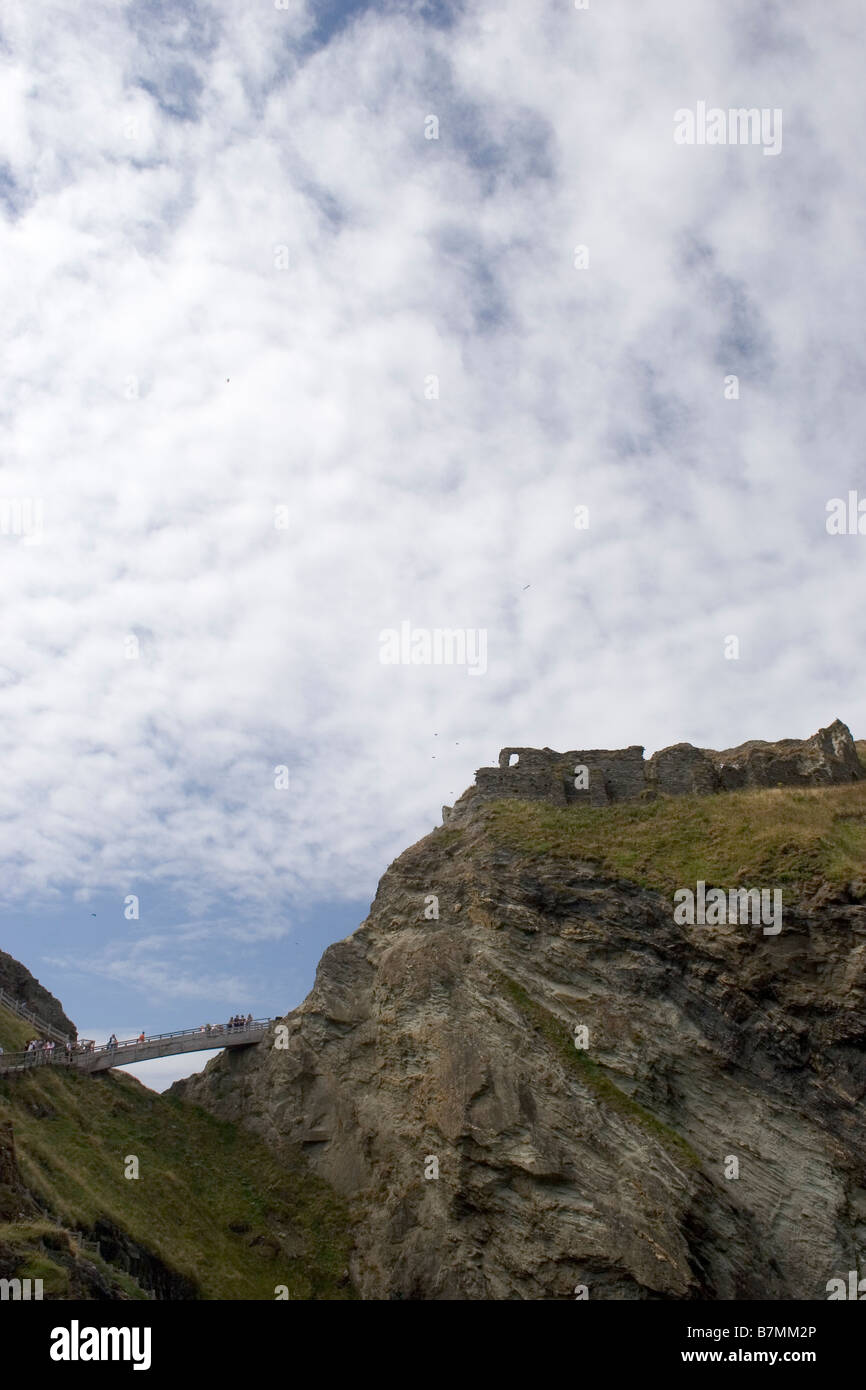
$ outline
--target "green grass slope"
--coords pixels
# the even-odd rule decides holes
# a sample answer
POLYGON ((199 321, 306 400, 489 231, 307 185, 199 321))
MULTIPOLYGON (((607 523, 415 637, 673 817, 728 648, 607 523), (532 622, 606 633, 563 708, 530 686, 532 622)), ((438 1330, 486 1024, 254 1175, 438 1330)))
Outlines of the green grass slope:
POLYGON ((788 887, 792 898, 806 886, 822 881, 866 898, 866 782, 823 788, 748 789, 711 795, 666 797, 594 808, 576 805, 560 808, 536 801, 501 800, 486 807, 487 833, 517 854, 531 857, 596 861, 604 872, 665 893, 701 880, 731 886, 770 883, 788 887))
POLYGON ((21 1018, 12 1011, 0 1005, 0 1045, 8 1052, 23 1051, 26 1047, 27 1043, 35 1034, 35 1027, 21 1018))
MULTIPOLYGON (((85 1243, 98 1221, 109 1222, 171 1270, 191 1281, 206 1299, 274 1299, 276 1285, 287 1285, 290 1298, 343 1299, 355 1297, 344 1278, 350 1241, 346 1211, 334 1192, 307 1169, 302 1159, 277 1161, 256 1137, 179 1100, 154 1093, 120 1071, 93 1076, 47 1067, 0 1079, 0 1121, 11 1119, 22 1183, 62 1231, 47 1221, 0 1221, 0 1245, 21 1250, 22 1264, 50 1266, 55 1296, 62 1296, 64 1242, 85 1243), (124 1177, 127 1156, 138 1158, 139 1179, 124 1177)), ((0 1006, 0 1043, 8 1052, 23 1047, 29 1026, 0 1006)), ((140 1296, 133 1281, 127 1279, 124 1297, 140 1296)))

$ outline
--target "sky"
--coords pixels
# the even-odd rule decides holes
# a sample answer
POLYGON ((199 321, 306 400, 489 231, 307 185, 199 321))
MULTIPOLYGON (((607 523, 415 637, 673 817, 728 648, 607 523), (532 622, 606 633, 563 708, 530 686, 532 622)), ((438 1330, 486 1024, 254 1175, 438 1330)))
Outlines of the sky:
MULTIPOLYGON (((430 830, 500 747, 730 746, 750 738, 806 737, 838 716, 866 736, 863 559, 864 320, 860 4, 777 3, 603 0, 391 0, 31 3, 7 0, 0 15, 0 574, 0 943, 58 996, 84 1036, 166 1031, 246 1013, 282 1016, 306 996, 323 949, 361 924, 387 864, 430 830), (685 112, 763 111, 776 141, 677 140, 685 112), (852 533, 829 533, 827 503, 855 492, 852 533), (440 632, 464 634, 453 664, 427 659, 440 632)), ((134 1069, 158 1088, 207 1059, 203 1053, 134 1069)))

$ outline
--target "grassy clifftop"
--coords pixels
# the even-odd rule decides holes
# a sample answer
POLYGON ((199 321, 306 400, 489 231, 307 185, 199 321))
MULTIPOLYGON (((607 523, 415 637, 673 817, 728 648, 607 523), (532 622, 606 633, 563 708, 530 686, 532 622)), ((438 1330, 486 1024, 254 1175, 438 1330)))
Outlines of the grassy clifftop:
POLYGON ((753 789, 708 795, 667 797, 595 808, 574 805, 563 809, 538 801, 502 800, 486 807, 486 824, 492 837, 516 853, 536 857, 569 858, 594 861, 611 874, 666 893, 701 879, 718 884, 773 883, 793 889, 818 881, 866 896, 866 782, 822 788, 753 789))
MULTIPOLYGON (((0 1253, 5 1247, 7 1268, 15 1255, 20 1256, 17 1277, 44 1277, 46 1297, 71 1297, 69 1255, 77 1251, 93 1261, 99 1229, 119 1233, 120 1246, 128 1241, 195 1288, 191 1295, 211 1299, 274 1299, 276 1285, 286 1285, 291 1298, 343 1299, 355 1296, 344 1279, 349 1243, 347 1218, 333 1190, 307 1170, 303 1160, 278 1162, 254 1136, 176 1099, 152 1093, 131 1077, 117 1071, 95 1076, 46 1068, 0 1080, 0 1120, 12 1121, 21 1182, 42 1210, 22 1221, 9 1194, 0 1215, 0 1253), (124 1177, 128 1156, 137 1157, 139 1178, 124 1177)), ((24 1046, 29 1026, 0 1006, 0 1043, 8 1052, 24 1046)), ((145 1297, 135 1280, 123 1274, 123 1258, 110 1273, 117 1275, 115 1297, 145 1297)))

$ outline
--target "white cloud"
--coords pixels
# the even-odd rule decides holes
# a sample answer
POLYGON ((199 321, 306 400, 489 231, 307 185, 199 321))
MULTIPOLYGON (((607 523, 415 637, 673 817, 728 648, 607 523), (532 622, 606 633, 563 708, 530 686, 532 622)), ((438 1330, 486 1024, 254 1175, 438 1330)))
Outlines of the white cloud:
MULTIPOLYGON (((824 502, 863 482, 862 291, 850 216, 862 197, 863 155, 855 138, 853 6, 840 3, 816 25, 811 7, 713 4, 664 3, 647 8, 475 3, 450 30, 371 10, 303 62, 298 46, 316 10, 197 6, 188 28, 151 7, 70 3, 11 7, 3 22, 0 145, 11 217, 3 230, 4 376, 10 403, 0 418, 0 496, 44 498, 44 543, 0 535, 5 594, 0 676, 4 889, 31 902, 52 888, 117 889, 160 878, 195 896, 271 908, 299 896, 364 893, 390 857, 426 830, 504 744, 655 747, 684 738, 723 747, 753 736, 805 735, 839 715, 857 726, 865 674, 858 592, 866 539, 826 537, 824 502), (784 108, 784 152, 675 147, 672 112, 697 100, 784 108), (377 634, 406 618, 417 626, 487 628, 490 670, 477 680, 460 669, 381 667, 377 634), (723 638, 740 634, 741 663, 723 661, 723 638), (726 373, 740 375, 740 401, 721 398, 726 373), (574 505, 591 505, 590 530, 574 531, 574 505), (290 766, 290 790, 274 790, 274 766, 290 766), (590 247, 590 269, 573 268, 576 244, 590 247), (440 140, 423 139, 427 114, 439 116, 440 140), (439 400, 423 397, 429 373, 440 377, 439 400), (289 529, 274 528, 276 505, 289 507, 289 529), (288 270, 275 269, 276 247, 288 247, 288 270)), ((169 946, 157 942, 150 961, 164 989, 169 946)), ((92 970, 127 969, 110 955, 92 970)))

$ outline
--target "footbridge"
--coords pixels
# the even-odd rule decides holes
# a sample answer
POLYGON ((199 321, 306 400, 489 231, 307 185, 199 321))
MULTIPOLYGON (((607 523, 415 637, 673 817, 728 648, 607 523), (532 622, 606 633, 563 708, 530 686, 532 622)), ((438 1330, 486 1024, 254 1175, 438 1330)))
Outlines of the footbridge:
POLYGON ((43 1026, 38 1018, 28 1010, 25 1016, 44 1037, 47 1032, 55 1044, 53 1048, 42 1046, 25 1052, 0 1054, 0 1074, 23 1072, 39 1066, 60 1066, 93 1073, 152 1059, 197 1051, 253 1046, 262 1043, 270 1026, 278 1020, 271 1018, 256 1019, 242 1024, 206 1025, 136 1038, 98 1046, 93 1042, 68 1039, 57 1041, 57 1031, 43 1026))

